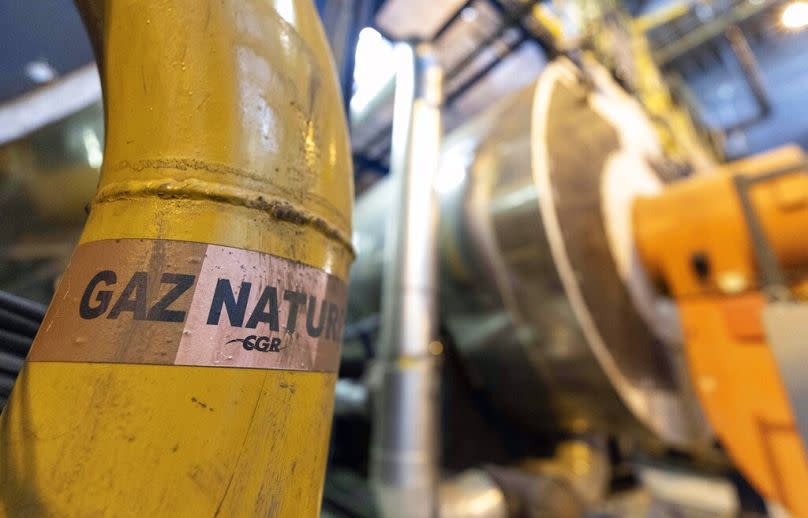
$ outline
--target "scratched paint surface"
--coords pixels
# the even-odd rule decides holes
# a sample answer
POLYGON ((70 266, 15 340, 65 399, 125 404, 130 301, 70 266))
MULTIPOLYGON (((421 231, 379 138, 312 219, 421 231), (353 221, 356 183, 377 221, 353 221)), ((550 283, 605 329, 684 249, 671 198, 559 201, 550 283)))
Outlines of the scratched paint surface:
POLYGON ((114 370, 103 364, 37 362, 26 365, 22 385, 15 388, 9 407, 0 420, 5 432, 0 438, 0 515, 8 516, 315 516, 319 507, 322 480, 327 454, 332 398, 335 374, 178 366, 117 365, 114 370))

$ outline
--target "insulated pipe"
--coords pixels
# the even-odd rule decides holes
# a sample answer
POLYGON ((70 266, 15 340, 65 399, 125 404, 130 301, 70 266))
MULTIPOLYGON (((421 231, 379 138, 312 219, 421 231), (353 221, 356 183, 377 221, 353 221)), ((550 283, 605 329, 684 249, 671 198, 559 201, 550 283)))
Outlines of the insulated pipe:
POLYGON ((374 377, 381 382, 375 402, 371 451, 371 481, 382 516, 434 516, 437 510, 438 376, 436 358, 430 350, 437 323, 436 285, 437 247, 437 202, 433 185, 438 166, 441 132, 440 109, 442 72, 428 45, 401 43, 394 48, 397 67, 391 162, 391 179, 393 183, 392 216, 388 221, 386 255, 382 292, 380 338, 374 377))
POLYGON ((351 107, 350 112, 350 123, 352 131, 358 131, 370 124, 383 108, 393 102, 396 88, 396 75, 392 74, 372 97, 362 106, 358 108, 351 107))
POLYGON ((351 229, 352 175, 346 126, 336 77, 316 11, 308 1, 231 0, 117 1, 81 2, 99 57, 108 130, 100 184, 85 228, 0 421, 0 516, 315 516, 319 511, 339 350, 347 273, 353 254, 349 239, 351 229))

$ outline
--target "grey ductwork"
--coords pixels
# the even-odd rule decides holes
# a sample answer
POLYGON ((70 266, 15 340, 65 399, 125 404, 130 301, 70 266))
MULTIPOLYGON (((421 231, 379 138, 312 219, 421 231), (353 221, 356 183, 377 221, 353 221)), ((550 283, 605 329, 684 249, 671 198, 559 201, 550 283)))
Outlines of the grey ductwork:
POLYGON ((439 438, 437 399, 439 383, 436 359, 429 350, 437 328, 437 208, 433 185, 438 166, 441 134, 440 108, 441 94, 441 71, 428 46, 403 43, 396 45, 395 56, 398 64, 394 105, 391 168, 392 198, 388 223, 382 291, 380 336, 373 376, 380 382, 375 400, 371 449, 371 481, 383 516, 432 516, 436 511, 438 475, 437 445, 439 438))

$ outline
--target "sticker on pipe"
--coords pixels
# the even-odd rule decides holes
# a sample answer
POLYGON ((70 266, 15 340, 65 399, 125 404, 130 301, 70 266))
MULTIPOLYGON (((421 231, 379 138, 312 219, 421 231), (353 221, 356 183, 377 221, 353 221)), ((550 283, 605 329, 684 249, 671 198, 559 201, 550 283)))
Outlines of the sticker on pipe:
POLYGON ((78 247, 58 288, 29 355, 28 361, 98 362, 252 368, 335 372, 338 367, 347 289, 342 281, 316 268, 267 254, 209 244, 161 240, 120 239, 86 243, 78 247))

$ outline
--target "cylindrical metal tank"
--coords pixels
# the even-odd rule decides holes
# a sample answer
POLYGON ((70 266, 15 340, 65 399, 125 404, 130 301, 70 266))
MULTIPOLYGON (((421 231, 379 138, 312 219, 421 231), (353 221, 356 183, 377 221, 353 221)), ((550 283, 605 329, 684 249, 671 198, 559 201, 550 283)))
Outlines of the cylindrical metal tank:
MULTIPOLYGON (((652 126, 639 107, 599 66, 589 63, 582 67, 562 58, 547 66, 536 83, 515 93, 447 137, 436 187, 440 201, 441 323, 459 352, 473 382, 519 426, 534 430, 562 430, 577 432, 598 429, 659 439, 666 444, 690 449, 707 443, 710 435, 691 392, 682 354, 674 305, 655 295, 638 263, 630 232, 630 201, 635 194, 659 191, 663 183, 655 169, 663 160, 652 126)), ((392 192, 388 181, 381 181, 356 202, 354 243, 359 255, 353 270, 348 317, 355 321, 378 312, 385 229, 392 192)))

